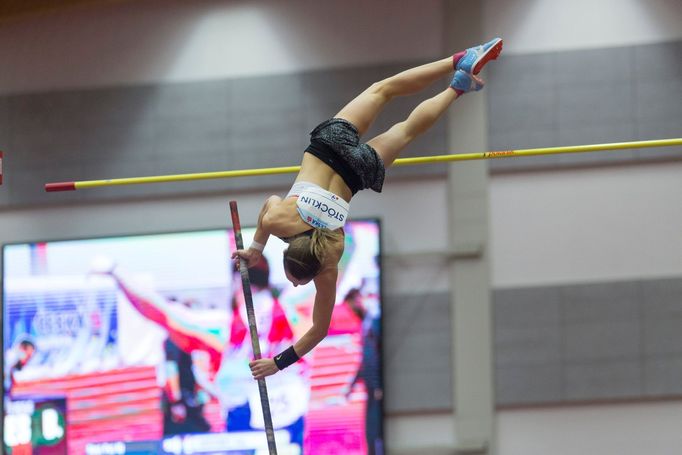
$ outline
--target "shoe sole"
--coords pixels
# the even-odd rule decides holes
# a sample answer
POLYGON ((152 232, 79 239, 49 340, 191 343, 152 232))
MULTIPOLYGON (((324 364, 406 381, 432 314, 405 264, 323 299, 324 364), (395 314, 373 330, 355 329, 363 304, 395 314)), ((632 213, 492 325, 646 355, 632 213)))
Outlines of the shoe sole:
POLYGON ((503 39, 498 39, 496 43, 489 48, 479 59, 474 65, 472 73, 475 75, 479 74, 485 64, 487 64, 490 60, 494 60, 498 58, 502 50, 503 46, 503 39))

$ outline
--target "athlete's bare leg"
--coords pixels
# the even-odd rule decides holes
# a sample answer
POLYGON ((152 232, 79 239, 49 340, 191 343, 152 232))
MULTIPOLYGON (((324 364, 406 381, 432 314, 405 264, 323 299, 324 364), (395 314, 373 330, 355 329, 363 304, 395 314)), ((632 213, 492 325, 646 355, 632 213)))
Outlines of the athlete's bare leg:
POLYGON ((373 84, 344 107, 335 117, 347 120, 357 127, 360 135, 364 134, 383 108, 393 97, 414 94, 424 89, 434 82, 448 75, 454 71, 452 57, 448 57, 441 60, 412 68, 380 81, 373 84))
POLYGON ((368 144, 374 148, 383 160, 385 166, 389 167, 397 157, 402 150, 413 140, 432 126, 435 122, 458 97, 458 93, 453 89, 449 87, 437 95, 420 103, 411 113, 405 121, 395 124, 386 132, 368 141, 368 144))
MULTIPOLYGON (((472 76, 477 75, 488 62, 498 57, 502 49, 502 41, 499 37, 486 43, 457 53, 450 57, 409 69, 373 84, 350 102, 334 116, 350 121, 356 127, 360 135, 364 134, 386 104, 394 97, 414 94, 424 89, 431 84, 457 70, 461 70, 472 76)), ((464 91, 459 90, 459 95, 464 91)))

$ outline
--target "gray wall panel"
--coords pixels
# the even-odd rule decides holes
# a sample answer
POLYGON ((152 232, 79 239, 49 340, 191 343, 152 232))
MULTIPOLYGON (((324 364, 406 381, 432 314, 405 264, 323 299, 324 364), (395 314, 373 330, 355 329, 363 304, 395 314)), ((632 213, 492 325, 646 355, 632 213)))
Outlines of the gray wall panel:
POLYGON ((560 288, 563 318, 566 324, 572 324, 598 322, 636 322, 639 316, 639 283, 621 282, 615 283, 600 283, 585 285, 564 286, 560 288))
POLYGON ((599 82, 585 83, 580 80, 564 84, 557 86, 557 103, 554 108, 558 110, 558 128, 566 127, 571 128, 594 125, 610 125, 633 121, 634 107, 634 101, 632 95, 632 83, 628 81, 615 84, 611 82, 599 82))
POLYGON ((500 366, 511 365, 539 365, 555 363, 561 360, 562 342, 560 332, 556 327, 548 326, 534 329, 525 328, 513 329, 506 328, 497 332, 495 347, 496 364, 500 366))
POLYGON ((272 111, 266 114, 252 112, 234 115, 230 120, 233 133, 230 137, 230 159, 235 169, 280 166, 288 166, 300 163, 307 135, 302 133, 303 129, 303 123, 302 116, 296 111, 290 114, 285 111, 272 111), (294 158, 298 158, 298 163, 294 158))
POLYGON ((228 90, 230 98, 229 108, 232 113, 249 112, 254 112, 258 113, 270 109, 274 111, 299 110, 303 104, 303 98, 305 90, 302 76, 297 74, 277 75, 235 79, 228 84, 228 90))
POLYGON ((561 393, 561 359, 562 341, 560 327, 560 294, 557 289, 542 288, 538 289, 514 289, 494 292, 495 327, 496 400, 498 404, 508 404, 516 402, 536 402, 551 399, 561 393))
POLYGON ((651 396, 682 395, 682 365, 682 355, 667 356, 647 357, 644 362, 644 395, 651 396))
POLYGON ((151 107, 155 119, 182 118, 189 116, 200 116, 204 115, 219 116, 226 115, 229 111, 231 103, 230 94, 230 82, 226 80, 219 80, 215 81, 206 81, 187 83, 156 85, 152 93, 151 107))
POLYGON ((679 58, 682 53, 682 41, 673 41, 675 42, 659 43, 643 45, 634 47, 634 75, 636 79, 643 80, 650 80, 653 76, 658 80, 678 80, 682 78, 682 59, 679 58), (656 71, 652 75, 652 70, 656 71))
POLYGON ((623 84, 632 80, 634 76, 633 71, 635 56, 634 46, 606 49, 586 49, 558 52, 554 54, 553 63, 553 70, 557 84, 562 85, 590 85, 597 83, 623 84))
MULTIPOLYGON (((671 138, 680 136, 680 126, 681 122, 679 117, 675 118, 651 120, 644 120, 637 123, 637 140, 645 140, 659 138, 671 138)), ((682 146, 672 147, 641 149, 635 151, 636 158, 643 161, 659 159, 676 159, 682 155, 682 146)))
POLYGON ((644 324, 644 344, 643 349, 647 355, 673 354, 682 352, 682 338, 679 333, 682 329, 682 318, 674 318, 670 319, 649 319, 644 324))
POLYGON ((188 155, 203 158, 204 155, 216 153, 228 154, 230 140, 227 116, 211 116, 191 117, 160 120, 155 124, 156 140, 156 159, 160 162, 166 164, 171 163, 177 158, 182 159, 188 155))
POLYGON ((445 382, 443 377, 435 374, 427 374, 423 371, 411 371, 398 374, 385 379, 385 394, 384 409, 387 414, 420 411, 448 411, 452 409, 451 392, 448 392, 451 384, 445 382))
POLYGON ((520 328, 555 327, 560 324, 560 303, 561 294, 558 288, 520 288, 494 292, 495 304, 496 330, 501 330, 505 328, 520 328))
POLYGON ((682 302, 680 298, 682 295, 682 280, 676 279, 662 279, 642 282, 639 286, 643 303, 644 303, 643 314, 647 320, 654 319, 664 319, 677 318, 682 319, 682 302))
POLYGON ((642 397, 641 368, 639 361, 633 360, 631 361, 600 361, 595 363, 573 364, 564 366, 564 400, 609 400, 619 398, 642 397))
MULTIPOLYGON (((584 144, 637 141, 636 128, 634 122, 623 121, 607 125, 587 125, 576 127, 561 127, 558 132, 558 143, 569 145, 573 144, 578 145, 584 144), (579 144, 574 141, 578 140, 579 144)), ((562 154, 556 157, 558 165, 593 164, 631 163, 636 157, 636 149, 630 150, 606 151, 596 153, 562 154)))
POLYGON ((384 371, 392 374, 384 376, 386 388, 386 399, 385 404, 387 412, 400 412, 416 410, 447 410, 452 408, 452 361, 450 353, 451 339, 451 325, 449 293, 435 293, 424 295, 388 295, 384 297, 384 371))
POLYGON ((680 374, 682 367, 682 278, 495 290, 494 295, 495 307, 496 391, 498 405, 519 405, 678 396, 682 393, 680 374))
MULTIPOLYGON (((681 136, 682 109, 682 78, 679 61, 679 53, 674 62, 664 64, 664 72, 661 78, 657 76, 655 80, 644 78, 637 80, 635 87, 636 97, 638 126, 637 133, 641 139, 647 139, 677 137, 681 136)), ((682 146, 657 149, 641 150, 636 151, 637 158, 641 160, 654 159, 665 159, 676 158, 682 155, 682 146)), ((669 46, 682 52, 682 46, 669 46)))
MULTIPOLYGON (((54 179, 54 181, 59 181, 70 180, 75 171, 77 173, 82 173, 82 166, 78 164, 68 165, 57 168, 54 166, 36 166, 24 167, 14 166, 10 156, 4 168, 3 186, 7 186, 2 190, 8 194, 8 202, 13 203, 18 200, 29 200, 39 203, 49 204, 54 202, 54 198, 48 193, 44 193, 43 186, 47 179, 54 179)), ((59 200, 60 204, 79 202, 84 201, 83 192, 66 192, 59 200)))
MULTIPOLYGON (((311 130, 319 123, 333 116, 348 102, 372 83, 421 62, 326 70, 295 74, 173 84, 149 85, 0 96, 0 144, 7 152, 7 172, 17 174, 17 178, 7 180, 6 203, 17 206, 38 203, 56 203, 179 194, 212 191, 246 190, 265 186, 285 188, 293 179, 292 175, 241 179, 132 186, 83 191, 81 195, 43 194, 42 186, 46 182, 127 177, 294 165, 299 164, 311 130)), ((398 99, 389 104, 363 139, 368 139, 404 119, 421 100, 447 87, 446 80, 417 96, 398 99)), ((405 155, 445 154, 445 122, 441 122, 412 145, 405 155)), ((393 176, 443 175, 445 170, 442 165, 397 169, 393 176)))
MULTIPOLYGON (((496 150, 537 148, 545 147, 548 144, 554 144, 558 143, 558 129, 552 127, 544 128, 537 127, 530 130, 503 131, 491 133, 489 140, 489 149, 496 150)), ((540 167, 554 167, 559 161, 560 157, 553 155, 540 155, 542 156, 511 158, 513 159, 496 159, 489 162, 490 169, 497 171, 525 169, 529 166, 540 167)))
MULTIPOLYGON (((679 137, 682 114, 682 61, 682 40, 668 43, 639 46, 635 48, 635 71, 637 106, 638 132, 643 138, 666 137, 679 137), (651 68, 656 69, 654 78, 651 74, 651 68)), ((656 155, 664 157, 677 156, 682 153, 682 147, 671 147, 664 151, 660 151, 656 155)), ((649 158, 643 151, 639 151, 637 156, 641 159, 649 158)))
POLYGON ((574 362, 579 362, 587 360, 634 359, 638 358, 640 354, 640 334, 638 321, 626 322, 602 320, 597 322, 565 325, 563 329, 565 342, 564 351, 565 362, 570 365, 574 362))
POLYGON ((531 91, 527 89, 522 92, 504 92, 494 96, 494 103, 491 102, 489 113, 489 121, 495 131, 512 132, 516 130, 528 131, 535 128, 544 129, 557 128, 558 116, 554 107, 556 100, 556 93, 553 87, 540 85, 531 91))
POLYGON ((132 125, 108 124, 97 128, 96 134, 84 134, 80 131, 81 138, 74 154, 79 162, 86 163, 104 163, 120 160, 139 161, 159 159, 159 152, 157 142, 158 135, 156 125, 148 121, 141 121, 132 125))
POLYGON ((563 391, 562 370, 562 365, 558 363, 550 363, 541 365, 519 366, 497 366, 495 370, 496 376, 496 405, 508 405, 550 403, 555 402, 557 396, 562 396, 563 391))
POLYGON ((682 78, 679 79, 661 80, 657 78, 653 79, 638 80, 635 85, 636 95, 637 117, 644 119, 656 119, 665 120, 673 118, 679 119, 682 115, 682 78))
POLYGON ((532 95, 536 89, 543 90, 555 87, 556 82, 555 71, 555 63, 551 53, 539 53, 535 54, 514 55, 510 56, 505 54, 492 65, 485 70, 487 84, 485 88, 488 92, 489 102, 493 105, 492 101, 500 94, 519 94, 519 97, 532 95))
MULTIPOLYGON (((682 42, 673 42, 615 48, 504 56, 487 70, 488 83, 489 133, 492 150, 576 145, 679 137, 682 114, 682 65, 680 61, 682 42), (656 76, 651 75, 654 67, 656 76)), ((682 147, 563 155, 559 157, 535 157, 520 159, 490 161, 490 169, 495 172, 567 166, 591 166, 665 159, 682 159, 682 147)))
MULTIPOLYGON (((78 170, 65 180, 86 180, 104 177, 139 176, 146 172, 186 173, 196 170, 223 170, 219 155, 224 152, 227 168, 254 168, 298 164, 312 128, 339 111, 345 104, 372 83, 421 62, 406 62, 397 64, 335 69, 294 74, 174 84, 150 85, 0 96, 0 145, 8 154, 6 173, 50 166, 78 170), (188 166, 188 161, 206 163, 188 166)), ((487 70, 490 149, 499 150, 671 137, 679 136, 681 66, 679 59, 681 42, 619 48, 504 56, 487 70), (652 81, 651 68, 656 68, 656 79, 652 81)), ((490 161, 493 172, 548 167, 620 163, 656 159, 681 159, 682 147, 603 153, 537 157, 490 161)), ((126 189, 86 192, 85 200, 254 188, 262 186, 265 180, 252 178, 210 183, 202 182, 140 186, 126 189)), ((363 139, 369 139, 405 118, 420 101, 442 90, 448 81, 442 80, 424 93, 392 101, 363 139)), ((411 145, 404 156, 446 154, 445 123, 441 122, 411 145)), ((62 195, 45 196, 22 187, 12 192, 8 181, 11 205, 66 201, 62 195)), ((444 166, 432 165, 397 168, 390 171, 389 177, 445 175, 444 166)), ((292 176, 267 178, 269 186, 286 186, 292 176)), ((50 181, 60 180, 46 170, 38 172, 50 181)))
POLYGON ((643 346, 644 352, 647 356, 656 357, 660 355, 677 355, 682 353, 682 280, 665 279, 642 283, 641 290, 643 304, 643 346))

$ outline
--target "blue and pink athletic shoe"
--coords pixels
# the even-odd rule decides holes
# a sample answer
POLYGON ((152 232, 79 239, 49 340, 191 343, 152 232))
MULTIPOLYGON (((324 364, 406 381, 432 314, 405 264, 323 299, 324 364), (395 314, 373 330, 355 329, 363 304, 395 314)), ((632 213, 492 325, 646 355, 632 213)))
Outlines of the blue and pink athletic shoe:
POLYGON ((502 38, 496 38, 484 44, 470 48, 453 56, 455 70, 461 70, 474 75, 478 74, 489 61, 497 59, 502 50, 503 42, 502 38))
POLYGON ((481 90, 484 86, 484 81, 476 76, 470 74, 462 70, 457 70, 454 74, 450 87, 454 89, 459 95, 461 95, 470 91, 477 91, 481 90))

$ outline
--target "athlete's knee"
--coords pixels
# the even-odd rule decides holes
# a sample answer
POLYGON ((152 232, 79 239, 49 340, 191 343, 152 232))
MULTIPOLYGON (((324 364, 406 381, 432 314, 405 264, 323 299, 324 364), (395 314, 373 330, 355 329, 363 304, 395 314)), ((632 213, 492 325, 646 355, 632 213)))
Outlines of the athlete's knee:
POLYGON ((389 132, 393 140, 396 144, 400 144, 399 147, 401 149, 412 141, 418 136, 420 132, 413 127, 408 121, 404 121, 397 123, 390 128, 389 132))
POLYGON ((391 83, 390 79, 385 79, 375 82, 369 87, 368 91, 374 96, 381 98, 385 102, 390 100, 394 96, 391 83))
POLYGON ((423 130, 417 127, 417 126, 406 120, 407 121, 400 122, 399 124, 403 141, 408 144, 414 140, 418 136, 424 132, 423 130))

